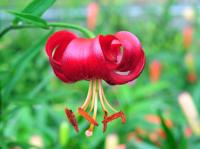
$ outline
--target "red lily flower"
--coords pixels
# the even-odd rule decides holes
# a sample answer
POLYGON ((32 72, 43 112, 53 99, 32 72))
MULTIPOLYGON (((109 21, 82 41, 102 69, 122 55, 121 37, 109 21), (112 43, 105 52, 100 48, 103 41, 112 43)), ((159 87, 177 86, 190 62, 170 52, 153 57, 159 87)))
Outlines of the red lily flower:
MULTIPOLYGON (((145 57, 144 52, 139 41, 136 36, 129 32, 123 31, 115 33, 117 34, 104 36, 99 34, 97 37, 89 39, 77 37, 74 33, 64 30, 57 32, 50 36, 46 44, 46 51, 50 61, 50 63, 56 76, 63 81, 67 83, 73 83, 80 80, 90 80, 88 94, 85 101, 82 106, 78 110, 79 114, 85 118, 86 120, 90 122, 90 128, 86 132, 86 136, 91 136, 94 128, 94 126, 98 126, 96 119, 98 101, 98 97, 99 97, 102 108, 105 114, 103 122, 104 126, 103 130, 106 130, 107 123, 117 118, 121 118, 123 124, 126 120, 124 112, 119 112, 112 107, 106 98, 103 90, 101 80, 105 80, 109 85, 115 85, 124 84, 137 78, 143 70, 145 62, 145 57), (90 112, 94 110, 92 118, 88 112, 86 112, 90 103, 90 112), (115 114, 107 116, 110 112, 109 113, 108 106, 115 114)), ((68 118, 71 123, 74 127, 78 133, 78 125, 74 115, 71 110, 67 109, 65 111, 68 118)))

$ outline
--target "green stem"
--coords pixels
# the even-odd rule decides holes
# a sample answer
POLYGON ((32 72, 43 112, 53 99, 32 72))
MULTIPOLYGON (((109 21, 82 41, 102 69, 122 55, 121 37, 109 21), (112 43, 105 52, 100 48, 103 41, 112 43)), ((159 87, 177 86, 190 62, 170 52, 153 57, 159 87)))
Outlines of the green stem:
MULTIPOLYGON (((93 33, 85 28, 72 24, 66 23, 48 23, 47 26, 50 27, 62 27, 66 28, 73 29, 77 30, 81 32, 86 36, 90 38, 94 38, 96 36, 93 33)), ((2 30, 2 32, 0 32, 0 38, 4 36, 7 33, 12 30, 17 29, 33 28, 35 28, 46 29, 39 26, 27 25, 19 25, 17 26, 11 25, 2 30)))
POLYGON ((85 35, 90 38, 94 38, 95 37, 94 33, 90 31, 85 28, 72 24, 64 23, 48 23, 47 25, 50 27, 64 27, 73 29, 77 30, 81 32, 85 35))
POLYGON ((32 28, 38 28, 38 26, 24 25, 16 26, 10 25, 4 29, 0 32, 0 39, 2 37, 8 32, 15 29, 19 29, 32 28))

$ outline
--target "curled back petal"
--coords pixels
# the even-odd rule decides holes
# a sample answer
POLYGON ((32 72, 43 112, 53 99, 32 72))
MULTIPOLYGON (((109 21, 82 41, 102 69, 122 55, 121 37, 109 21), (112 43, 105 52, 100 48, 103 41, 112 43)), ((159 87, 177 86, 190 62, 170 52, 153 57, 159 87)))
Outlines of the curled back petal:
POLYGON ((141 50, 141 54, 139 56, 137 63, 135 63, 135 66, 132 66, 129 71, 127 75, 120 74, 114 71, 112 72, 110 72, 110 76, 108 80, 106 80, 108 83, 113 85, 118 84, 124 84, 133 80, 137 78, 141 73, 144 67, 145 63, 145 56, 143 50, 141 50))
POLYGON ((109 69, 116 69, 118 60, 118 56, 120 55, 120 49, 121 45, 118 40, 115 39, 117 38, 112 35, 108 35, 104 36, 100 35, 99 38, 99 43, 101 47, 101 49, 103 53, 106 65, 109 69))
POLYGON ((123 53, 121 61, 118 66, 117 70, 122 71, 129 71, 131 67, 136 67, 139 59, 140 59, 141 51, 141 46, 140 42, 136 36, 129 32, 125 31, 120 31, 122 32, 117 32, 114 36, 118 39, 121 44, 123 49, 123 53))
POLYGON ((144 52, 139 41, 136 36, 129 32, 124 31, 120 31, 122 32, 119 32, 114 35, 109 35, 109 36, 100 37, 99 41, 101 47, 104 52, 105 59, 110 60, 110 63, 112 62, 110 57, 113 56, 116 61, 111 65, 114 66, 110 68, 111 64, 107 64, 107 66, 109 69, 109 76, 103 79, 106 81, 106 82, 113 85, 118 84, 123 84, 133 80, 137 78, 143 70, 145 62, 145 57, 144 52), (123 74, 121 73, 125 72, 128 74, 123 74), (121 58, 119 60, 118 56, 119 57, 121 58), (109 57, 109 59, 107 58, 105 57, 109 57))
POLYGON ((77 36, 71 32, 65 30, 61 30, 61 31, 56 32, 48 38, 46 45, 46 52, 49 58, 51 64, 53 68, 53 70, 57 77, 64 81, 65 82, 71 82, 71 80, 64 75, 62 70, 61 67, 61 59, 65 50, 67 46, 73 39, 77 38, 77 36))

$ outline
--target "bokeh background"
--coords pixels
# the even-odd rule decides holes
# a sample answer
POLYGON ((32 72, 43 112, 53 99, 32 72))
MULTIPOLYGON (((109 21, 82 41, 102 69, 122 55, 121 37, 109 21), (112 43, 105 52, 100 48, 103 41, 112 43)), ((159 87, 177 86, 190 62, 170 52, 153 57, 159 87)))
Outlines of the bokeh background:
MULTIPOLYGON (((158 149, 156 148, 171 149, 177 148, 184 149, 200 149, 200 83, 199 79, 200 73, 200 1, 196 0, 101 0, 94 1, 84 0, 75 0, 71 1, 59 0, 26 0, 22 1, 0 0, 0 74, 1 104, 0 140, 1 148, 6 149, 46 148, 59 149, 65 148, 90 149, 96 148, 117 149, 158 149), (78 118, 80 129, 79 134, 75 133, 72 127, 69 123, 64 112, 64 107, 68 106, 74 111, 79 107, 86 97, 88 86, 88 81, 83 81, 73 84, 65 84, 56 78, 52 72, 46 55, 44 51, 45 42, 52 29, 44 29, 39 27, 18 29, 12 28, 14 26, 27 25, 35 25, 33 22, 18 19, 17 23, 14 15, 10 14, 9 11, 22 12, 39 17, 49 22, 60 22, 76 24, 87 28, 96 34, 105 34, 114 33, 121 30, 126 30, 135 34, 140 40, 146 53, 147 61, 144 71, 138 79, 125 85, 117 86, 110 86, 105 83, 103 83, 106 96, 116 109, 124 111, 127 117, 127 121, 123 126, 119 119, 110 123, 106 132, 102 133, 102 124, 96 128, 93 136, 89 138, 86 137, 84 132, 88 127, 88 123, 80 117, 78 118), (26 9, 26 6, 30 7, 30 2, 35 7, 26 9)), ((102 113, 98 112, 98 120, 102 121, 102 113)), ((80 32, 74 31, 81 36, 83 36, 80 32)), ((61 29, 55 27, 53 31, 61 29)))

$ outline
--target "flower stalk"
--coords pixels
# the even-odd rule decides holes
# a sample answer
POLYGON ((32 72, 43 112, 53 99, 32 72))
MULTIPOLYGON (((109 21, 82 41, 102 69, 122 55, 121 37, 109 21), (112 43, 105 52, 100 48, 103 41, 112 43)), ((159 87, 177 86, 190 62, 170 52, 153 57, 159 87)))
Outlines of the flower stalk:
POLYGON ((23 29, 28 29, 32 28, 37 29, 49 29, 53 27, 67 28, 77 30, 83 33, 86 37, 93 38, 95 36, 94 33, 88 30, 87 29, 80 26, 68 23, 56 22, 55 23, 53 22, 51 23, 47 23, 47 28, 44 28, 40 26, 32 25, 10 25, 2 30, 0 33, 0 38, 4 36, 7 33, 12 30, 23 29))

